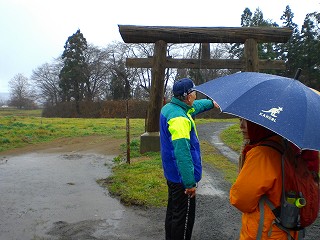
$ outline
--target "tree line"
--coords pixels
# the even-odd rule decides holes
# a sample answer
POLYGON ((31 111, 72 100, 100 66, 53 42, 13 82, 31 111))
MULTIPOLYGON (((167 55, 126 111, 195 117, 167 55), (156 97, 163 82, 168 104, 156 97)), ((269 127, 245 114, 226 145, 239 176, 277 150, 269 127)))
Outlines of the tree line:
MULTIPOLYGON (((45 107, 57 105, 66 102, 72 102, 79 112, 79 102, 99 102, 109 100, 123 100, 127 99, 148 100, 151 86, 151 69, 143 68, 126 68, 126 58, 144 58, 153 56, 153 50, 154 44, 127 44, 120 42, 113 42, 104 47, 100 47, 88 44, 86 39, 79 29, 65 41, 63 54, 49 63, 45 63, 35 69, 29 79, 21 74, 16 75, 9 81, 10 95, 9 105, 21 108, 33 108, 40 104, 45 107)), ((282 23, 280 25, 273 21, 264 18, 262 11, 258 8, 252 13, 247 7, 241 16, 241 27, 288 27, 294 31, 288 43, 260 43, 258 47, 259 59, 284 60, 286 64, 286 70, 282 71, 276 70, 269 70, 263 72, 290 77, 293 77, 298 68, 303 69, 299 80, 310 87, 320 90, 320 12, 307 13, 300 29, 297 24, 293 22, 294 14, 287 5, 280 19, 282 23)), ((169 98, 172 84, 176 79, 183 77, 189 77, 200 83, 238 71, 233 69, 166 69, 165 80, 165 95, 169 98)), ((222 44, 210 44, 210 59, 242 59, 244 44, 222 44)), ((167 55, 173 58, 199 58, 201 54, 200 44, 168 44, 167 55)))

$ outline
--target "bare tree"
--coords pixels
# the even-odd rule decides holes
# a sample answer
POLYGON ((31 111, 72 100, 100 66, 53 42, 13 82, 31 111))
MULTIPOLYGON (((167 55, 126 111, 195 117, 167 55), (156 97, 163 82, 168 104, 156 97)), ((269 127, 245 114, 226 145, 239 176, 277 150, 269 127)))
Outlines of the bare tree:
POLYGON ((21 74, 18 74, 12 78, 9 82, 10 92, 10 105, 15 106, 20 109, 24 108, 26 109, 30 109, 35 107, 34 99, 34 95, 32 93, 31 86, 29 82, 29 79, 21 74))
POLYGON ((32 75, 31 78, 36 89, 36 90, 38 101, 52 106, 57 104, 57 103, 61 101, 60 95, 59 80, 59 74, 61 70, 62 66, 62 63, 57 60, 55 60, 57 61, 51 64, 46 63, 34 70, 32 75))
POLYGON ((107 97, 107 88, 110 77, 110 70, 108 67, 108 62, 107 62, 109 55, 106 49, 102 49, 92 45, 88 45, 88 47, 85 53, 85 57, 88 67, 88 73, 86 86, 85 93, 85 99, 89 101, 96 101, 104 99, 107 97))
MULTIPOLYGON (((133 87, 136 98, 141 98, 145 99, 149 97, 151 87, 152 73, 152 68, 137 68, 135 69, 131 69, 133 78, 134 76, 133 87)), ((128 50, 127 55, 131 58, 148 58, 153 57, 154 49, 154 44, 128 44, 128 50)), ((178 57, 182 54, 181 48, 182 44, 169 44, 167 48, 167 57, 178 57)), ((166 68, 165 77, 165 83, 164 90, 166 91, 168 85, 171 85, 175 78, 177 74, 177 70, 170 68, 166 68)))
MULTIPOLYGON (((151 85, 151 69, 145 68, 138 68, 134 69, 130 69, 133 71, 133 76, 135 76, 134 86, 135 92, 140 97, 149 97, 151 85)), ((152 57, 153 53, 154 44, 129 44, 128 47, 128 57, 135 58, 145 58, 152 57)))
POLYGON ((131 93, 132 83, 134 80, 132 69, 126 68, 126 59, 128 52, 128 47, 124 44, 119 42, 115 42, 107 47, 107 51, 109 56, 108 61, 108 67, 110 74, 109 90, 110 94, 114 100, 127 99, 132 98, 131 93))

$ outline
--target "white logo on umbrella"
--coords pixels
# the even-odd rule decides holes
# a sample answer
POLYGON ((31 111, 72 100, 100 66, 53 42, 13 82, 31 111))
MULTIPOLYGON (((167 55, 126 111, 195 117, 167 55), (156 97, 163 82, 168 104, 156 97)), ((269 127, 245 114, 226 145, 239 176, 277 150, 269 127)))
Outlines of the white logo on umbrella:
POLYGON ((271 108, 270 110, 264 111, 266 110, 261 110, 260 114, 258 115, 261 116, 270 120, 274 122, 276 122, 277 115, 275 114, 279 114, 282 110, 283 112, 283 108, 281 107, 277 107, 279 108, 271 108))

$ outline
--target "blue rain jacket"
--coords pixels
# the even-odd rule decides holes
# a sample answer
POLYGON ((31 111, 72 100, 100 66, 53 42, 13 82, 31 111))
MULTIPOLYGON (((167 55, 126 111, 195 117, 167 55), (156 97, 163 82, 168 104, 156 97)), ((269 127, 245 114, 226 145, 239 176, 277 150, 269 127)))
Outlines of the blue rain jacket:
POLYGON ((200 146, 195 123, 192 117, 200 113, 213 108, 214 106, 212 101, 207 99, 195 100, 192 107, 186 104, 178 99, 173 97, 170 103, 166 104, 161 110, 160 117, 160 137, 162 162, 165 178, 170 181, 176 183, 182 183, 187 188, 192 188, 200 181, 202 174, 202 167, 200 150, 200 146))

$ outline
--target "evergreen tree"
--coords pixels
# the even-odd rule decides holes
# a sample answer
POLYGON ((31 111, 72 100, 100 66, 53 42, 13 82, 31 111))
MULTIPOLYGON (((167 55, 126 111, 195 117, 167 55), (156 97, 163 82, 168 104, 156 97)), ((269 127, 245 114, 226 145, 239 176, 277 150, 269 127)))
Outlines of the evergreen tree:
MULTIPOLYGON (((262 12, 258 7, 253 14, 249 8, 246 8, 241 16, 241 26, 244 27, 278 27, 278 25, 270 20, 265 20, 262 12)), ((279 47, 274 43, 259 43, 258 46, 258 53, 259 59, 272 59, 270 60, 279 59, 280 57, 280 52, 278 51, 274 51, 279 47)), ((243 44, 235 43, 237 44, 233 44, 229 52, 233 55, 233 58, 239 58, 239 59, 243 58, 244 51, 244 47, 243 44)), ((266 72, 272 73, 274 73, 270 71, 266 72)))
MULTIPOLYGON (((233 44, 232 43, 229 53, 231 54, 230 58, 235 59, 239 59, 243 58, 244 51, 244 47, 243 44, 237 43, 233 44)), ((241 26, 244 27, 250 27, 251 25, 253 13, 251 12, 249 8, 245 8, 242 15, 241 16, 241 26)))
POLYGON ((300 67, 302 68, 303 74, 301 81, 310 87, 320 89, 320 65, 319 61, 320 51, 320 13, 315 12, 307 14, 302 27, 301 32, 301 50, 299 62, 300 62, 300 67))
POLYGON ((281 54, 281 60, 284 60, 286 63, 286 71, 284 75, 290 77, 294 77, 295 73, 300 66, 300 62, 299 58, 300 52, 300 33, 297 24, 293 22, 294 14, 291 10, 289 6, 287 4, 286 8, 281 17, 283 27, 287 27, 292 29, 293 32, 291 37, 287 43, 280 44, 280 46, 279 50, 281 54))
POLYGON ((88 81, 88 65, 85 59, 85 52, 87 49, 87 42, 80 30, 78 29, 73 35, 69 37, 65 44, 64 49, 62 56, 63 63, 63 67, 60 72, 59 77, 59 86, 61 89, 61 97, 63 101, 69 101, 73 100, 76 104, 76 108, 78 115, 80 112, 79 103, 84 97, 85 85, 88 81))
POLYGON ((247 27, 251 26, 252 18, 253 13, 251 12, 249 8, 245 8, 245 10, 244 10, 242 15, 241 16, 241 26, 243 27, 247 27))
MULTIPOLYGON (((276 49, 278 48, 278 44, 268 42, 270 43, 262 43, 258 44, 258 55, 259 59, 266 59, 275 60, 280 58, 280 54, 276 49)), ((253 15, 251 24, 249 25, 252 27, 279 27, 277 23, 273 22, 270 19, 266 20, 264 19, 262 11, 258 8, 257 8, 253 15)), ((265 72, 271 73, 275 73, 275 71, 271 70, 269 70, 265 72)))

